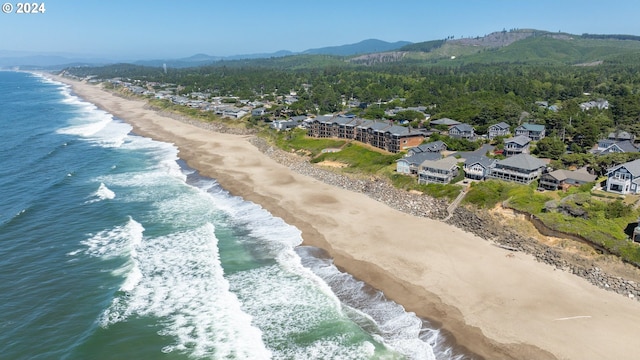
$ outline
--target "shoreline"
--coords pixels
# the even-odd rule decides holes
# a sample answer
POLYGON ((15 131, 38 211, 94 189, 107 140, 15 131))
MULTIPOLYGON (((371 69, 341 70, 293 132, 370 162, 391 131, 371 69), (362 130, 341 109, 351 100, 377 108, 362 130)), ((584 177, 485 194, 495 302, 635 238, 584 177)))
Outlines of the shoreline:
POLYGON ((172 143, 179 148, 179 156, 191 167, 217 180, 228 192, 258 204, 302 231, 304 244, 322 248, 330 254, 339 268, 383 292, 386 296, 423 318, 431 319, 454 337, 459 345, 485 358, 531 358, 542 359, 565 358, 632 358, 631 350, 623 348, 640 334, 636 325, 640 308, 636 302, 597 288, 574 276, 556 271, 524 254, 506 257, 507 251, 489 245, 487 241, 443 222, 409 215, 393 209, 362 194, 345 190, 293 172, 262 153, 249 142, 250 136, 221 134, 179 122, 145 108, 143 101, 120 98, 97 87, 46 74, 58 81, 70 84, 77 95, 129 123, 137 134, 172 143), (560 320, 572 316, 590 316, 577 320, 560 320))

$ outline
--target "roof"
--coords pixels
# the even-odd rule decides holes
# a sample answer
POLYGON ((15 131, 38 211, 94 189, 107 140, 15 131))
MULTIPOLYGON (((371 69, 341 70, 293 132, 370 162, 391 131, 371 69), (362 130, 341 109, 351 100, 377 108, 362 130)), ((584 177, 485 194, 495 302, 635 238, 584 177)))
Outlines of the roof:
POLYGON ((613 132, 609 133, 608 138, 608 139, 615 140, 629 140, 633 138, 631 134, 625 131, 616 131, 618 132, 613 132))
POLYGON ((514 156, 513 156, 506 159, 497 161, 497 164, 504 167, 508 167, 526 170, 534 170, 547 166, 542 160, 528 154, 519 154, 514 156))
POLYGON ((451 127, 452 129, 455 128, 459 130, 457 131, 464 132, 472 132, 474 129, 472 125, 464 123, 459 123, 461 124, 457 124, 451 127))
POLYGON ((484 156, 470 156, 466 159, 465 164, 465 166, 471 166, 475 164, 479 164, 485 168, 489 168, 492 164, 496 162, 496 160, 495 159, 484 156))
POLYGON ((504 143, 515 143, 521 146, 524 146, 530 143, 531 141, 532 140, 528 137, 523 135, 518 135, 518 136, 507 139, 504 140, 504 143))
POLYGON ((581 169, 573 171, 560 169, 561 170, 556 170, 546 174, 543 176, 548 176, 552 177, 557 180, 561 181, 569 179, 576 180, 587 183, 587 182, 591 182, 596 180, 597 176, 588 173, 585 169, 581 169))
POLYGON ((618 142, 613 145, 615 145, 625 152, 637 152, 639 151, 637 147, 635 147, 631 141, 627 140, 619 142, 618 142))
POLYGON ((636 159, 636 160, 619 165, 612 168, 607 171, 607 175, 623 167, 628 171, 631 173, 634 178, 639 177, 640 177, 640 159, 636 159))
POLYGON ((385 130, 391 126, 388 122, 373 121, 373 123, 368 126, 370 128, 374 130, 374 131, 378 131, 385 130))
POLYGON ((529 131, 540 132, 545 130, 545 126, 543 125, 535 124, 525 123, 518 127, 518 129, 523 129, 529 131))
POLYGON ((443 141, 439 140, 436 141, 420 145, 411 149, 416 153, 423 152, 439 152, 442 148, 443 146, 446 150, 446 145, 443 141))
POLYGON ((457 167, 458 159, 451 157, 447 157, 442 159, 433 161, 434 160, 427 160, 423 161, 420 165, 421 168, 430 168, 440 170, 449 170, 455 166, 457 167))
POLYGON ((423 136, 424 134, 418 131, 414 130, 413 130, 409 127, 402 126, 396 125, 392 125, 390 128, 386 129, 386 132, 389 132, 394 135, 404 136, 408 136, 412 135, 417 136, 423 136))
POLYGON ((494 151, 495 147, 489 144, 483 144, 479 149, 472 151, 468 152, 455 152, 450 154, 449 156, 454 156, 459 157, 465 159, 472 157, 476 157, 483 156, 488 153, 492 153, 494 151))
POLYGON ((442 158, 441 154, 437 152, 421 152, 423 153, 418 153, 411 156, 402 158, 397 160, 396 162, 405 161, 409 163, 409 164, 418 165, 422 164, 425 160, 431 160, 433 161, 438 160, 442 158))
POLYGON ((440 119, 430 121, 430 124, 435 125, 444 125, 451 126, 456 125, 461 123, 457 121, 452 119, 446 118, 442 118, 440 119))
POLYGON ((499 122, 501 123, 494 124, 489 127, 489 128, 493 128, 495 127, 501 129, 507 129, 507 131, 510 127, 510 125, 505 122, 499 122))

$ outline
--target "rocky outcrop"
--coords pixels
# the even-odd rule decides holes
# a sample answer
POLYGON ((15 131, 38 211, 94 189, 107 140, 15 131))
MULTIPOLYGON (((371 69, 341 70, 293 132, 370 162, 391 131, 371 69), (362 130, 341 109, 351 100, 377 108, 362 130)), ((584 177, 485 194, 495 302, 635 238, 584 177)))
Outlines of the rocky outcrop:
POLYGON ((498 246, 509 250, 522 252, 533 256, 536 260, 552 266, 557 269, 569 272, 585 279, 594 285, 630 298, 640 301, 640 286, 637 282, 608 274, 595 265, 592 261, 575 254, 568 255, 540 242, 534 238, 524 236, 509 228, 502 226, 489 212, 478 210, 474 211, 467 208, 458 208, 448 222, 449 223, 494 243, 498 246))

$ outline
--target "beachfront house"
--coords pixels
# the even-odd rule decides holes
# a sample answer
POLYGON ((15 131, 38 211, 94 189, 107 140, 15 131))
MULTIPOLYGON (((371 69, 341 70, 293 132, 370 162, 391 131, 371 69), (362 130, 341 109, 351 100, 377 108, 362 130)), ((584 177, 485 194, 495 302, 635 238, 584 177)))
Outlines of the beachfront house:
POLYGON ((501 123, 494 124, 488 127, 487 136, 490 139, 494 139, 495 137, 502 136, 507 136, 511 134, 510 131, 510 125, 504 122, 499 122, 501 123))
POLYGON ((434 161, 442 158, 442 155, 438 152, 420 152, 412 155, 401 158, 396 161, 397 165, 396 171, 401 174, 410 175, 417 175, 419 167, 425 160, 430 160, 434 161))
POLYGON ((528 154, 519 154, 496 162, 494 167, 490 171, 486 178, 491 178, 515 182, 525 184, 529 184, 537 179, 542 175, 543 171, 546 167, 546 164, 541 160, 528 154))
POLYGON ((545 137, 545 127, 544 125, 525 123, 515 129, 515 136, 521 135, 525 136, 529 138, 534 141, 538 141, 545 137))
POLYGON ((560 169, 542 175, 539 181, 539 188, 549 190, 556 190, 560 189, 565 190, 572 186, 577 186, 596 181, 597 176, 589 173, 585 168, 582 168, 574 171, 560 169))
POLYGON ((516 155, 525 153, 529 153, 531 139, 526 136, 519 135, 514 137, 504 140, 504 155, 508 157, 516 155))
POLYGON ((447 184, 458 175, 458 159, 452 157, 448 157, 437 160, 425 160, 420 166, 418 172, 418 183, 421 184, 438 183, 447 184))
POLYGON ((606 191, 621 194, 635 194, 640 193, 640 159, 639 159, 613 167, 607 171, 606 191))
POLYGON ((485 156, 468 156, 465 160, 463 169, 465 174, 465 177, 470 179, 477 180, 484 180, 488 175, 491 169, 495 165, 496 160, 485 156))

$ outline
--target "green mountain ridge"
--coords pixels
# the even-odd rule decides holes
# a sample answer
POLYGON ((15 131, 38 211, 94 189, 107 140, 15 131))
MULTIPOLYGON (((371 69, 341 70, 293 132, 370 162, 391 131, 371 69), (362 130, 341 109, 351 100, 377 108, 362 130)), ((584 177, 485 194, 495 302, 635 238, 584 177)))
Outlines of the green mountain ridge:
POLYGON ((571 65, 596 62, 607 60, 626 59, 629 55, 640 54, 640 37, 631 35, 595 35, 591 34, 575 35, 564 33, 555 33, 538 30, 527 29, 523 30, 504 31, 492 33, 483 37, 469 38, 444 41, 440 44, 432 42, 415 43, 400 49, 408 51, 401 60, 416 62, 426 61, 432 63, 452 65, 513 63, 571 65))

